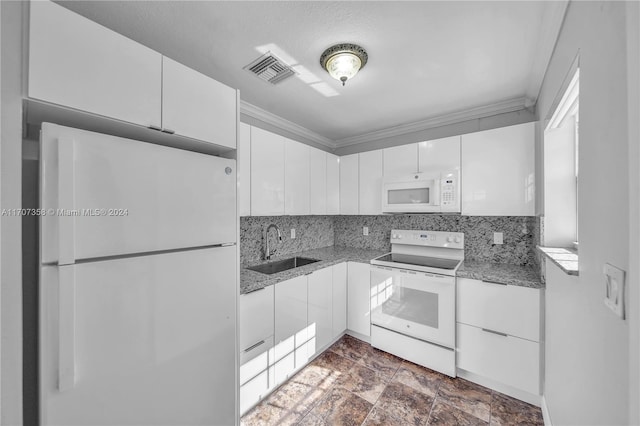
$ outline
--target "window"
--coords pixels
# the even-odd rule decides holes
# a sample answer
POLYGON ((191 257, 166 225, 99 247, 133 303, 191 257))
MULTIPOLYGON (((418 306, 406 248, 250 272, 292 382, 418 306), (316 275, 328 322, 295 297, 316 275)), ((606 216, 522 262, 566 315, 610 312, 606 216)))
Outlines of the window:
POLYGON ((578 233, 579 143, 579 69, 577 69, 571 79, 546 126, 544 133, 544 245, 558 247, 569 247, 573 245, 577 247, 578 233))

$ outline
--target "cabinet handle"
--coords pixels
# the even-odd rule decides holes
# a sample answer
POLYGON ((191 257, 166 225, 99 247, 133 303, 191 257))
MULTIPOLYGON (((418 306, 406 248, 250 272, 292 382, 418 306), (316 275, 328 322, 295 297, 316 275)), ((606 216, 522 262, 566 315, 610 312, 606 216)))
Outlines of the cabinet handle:
POLYGON ((497 335, 504 337, 508 337, 508 335, 504 333, 495 331, 493 330, 482 328, 482 332, 483 331, 497 335))
POLYGON ((148 126, 148 128, 154 130, 158 131, 162 131, 162 128, 159 126, 152 124, 148 126))
POLYGON ((483 278, 482 282, 487 283, 506 286, 509 285, 506 283, 494 281, 488 280, 484 280, 483 278))
POLYGON ((256 348, 265 343, 265 342, 266 341, 262 340, 245 349, 243 352, 248 352, 256 348))
POLYGON ((174 134, 175 132, 174 130, 166 128, 165 128, 161 130, 162 132, 170 134, 174 134))

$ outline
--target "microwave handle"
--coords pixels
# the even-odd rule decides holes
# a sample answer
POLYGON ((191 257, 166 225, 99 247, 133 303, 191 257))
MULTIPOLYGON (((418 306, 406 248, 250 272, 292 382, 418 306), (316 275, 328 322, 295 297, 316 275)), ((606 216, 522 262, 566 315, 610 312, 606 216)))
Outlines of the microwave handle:
POLYGON ((441 179, 434 179, 433 192, 432 200, 434 200, 430 204, 434 206, 439 206, 441 203, 441 179))

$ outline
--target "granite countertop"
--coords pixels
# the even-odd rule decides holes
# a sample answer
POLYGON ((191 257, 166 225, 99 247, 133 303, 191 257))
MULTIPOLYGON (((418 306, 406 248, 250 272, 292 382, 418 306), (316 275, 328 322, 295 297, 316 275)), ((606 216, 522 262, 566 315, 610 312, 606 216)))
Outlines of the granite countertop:
POLYGON ((387 250, 376 250, 362 249, 350 247, 330 246, 322 248, 310 250, 273 257, 273 261, 299 256, 308 258, 319 259, 320 261, 307 265, 281 272, 269 275, 257 272, 247 269, 247 267, 267 263, 263 260, 250 262, 241 265, 240 278, 240 294, 246 294, 280 282, 316 271, 339 263, 351 261, 363 263, 369 263, 371 259, 387 254, 387 250))
POLYGON ((462 278, 468 278, 518 286, 534 288, 544 288, 545 286, 536 270, 528 266, 522 266, 510 264, 503 264, 489 263, 465 260, 457 271, 457 277, 462 278))
MULTIPOLYGON (((270 275, 264 274, 247 269, 247 267, 267 263, 263 260, 259 261, 247 262, 241 266, 240 279, 240 293, 245 294, 280 282, 316 271, 339 263, 351 261, 363 263, 368 263, 372 259, 387 253, 383 250, 373 250, 348 247, 331 246, 327 247, 274 257, 272 261, 298 256, 319 259, 319 262, 277 273, 270 275)), ((506 284, 535 288, 545 288, 534 268, 509 264, 499 264, 471 261, 466 260, 457 271, 457 276, 506 284)))

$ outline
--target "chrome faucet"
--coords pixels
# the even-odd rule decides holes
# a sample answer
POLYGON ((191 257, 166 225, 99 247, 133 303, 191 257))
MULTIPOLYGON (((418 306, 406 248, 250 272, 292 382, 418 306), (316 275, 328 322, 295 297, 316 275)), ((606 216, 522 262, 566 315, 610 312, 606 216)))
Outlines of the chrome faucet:
POLYGON ((281 232, 278 227, 274 224, 270 224, 267 228, 265 232, 265 244, 266 242, 265 258, 266 260, 270 260, 272 255, 276 252, 275 248, 272 252, 270 249, 269 240, 269 232, 271 228, 275 228, 277 232, 278 241, 282 241, 282 237, 281 232))

